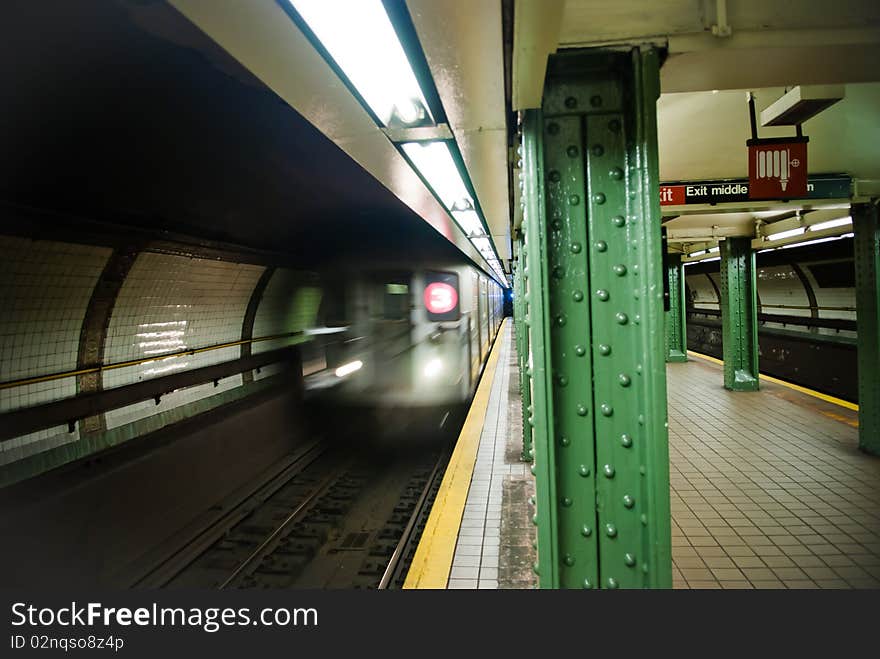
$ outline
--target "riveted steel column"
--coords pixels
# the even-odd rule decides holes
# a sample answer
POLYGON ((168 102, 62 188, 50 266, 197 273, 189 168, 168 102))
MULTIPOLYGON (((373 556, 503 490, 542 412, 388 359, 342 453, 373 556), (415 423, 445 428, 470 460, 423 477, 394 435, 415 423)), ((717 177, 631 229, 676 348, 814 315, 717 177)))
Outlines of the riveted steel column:
POLYGON ((854 226, 854 253, 856 277, 856 298, 858 341, 859 414, 859 446, 861 450, 876 455, 880 455, 880 223, 878 219, 878 207, 876 203, 853 204, 851 214, 854 226))
POLYGON ((533 454, 532 449, 532 381, 529 365, 529 303, 526 293, 526 284, 527 280, 525 262, 525 246, 520 238, 518 253, 519 259, 516 270, 519 280, 519 308, 520 320, 518 332, 519 342, 519 375, 520 397, 522 405, 522 415, 523 447, 519 458, 524 462, 531 462, 533 454))
POLYGON ((683 265, 680 254, 667 254, 665 264, 665 275, 668 281, 669 299, 669 311, 665 313, 666 345, 666 362, 687 362, 685 301, 683 265))
POLYGON ((540 110, 525 111, 523 122, 523 192, 524 284, 530 347, 527 369, 530 376, 532 410, 526 422, 532 424, 532 472, 536 478, 535 514, 533 520, 537 527, 538 558, 535 567, 542 588, 560 588, 559 549, 560 538, 557 527, 556 470, 555 444, 552 440, 555 418, 552 391, 552 364, 550 352, 550 318, 547 255, 548 242, 544 200, 543 123, 540 110))
POLYGON ((531 385, 529 361, 528 303, 525 293, 526 278, 525 271, 525 248, 521 237, 516 246, 518 259, 515 272, 515 284, 517 288, 515 294, 515 312, 518 316, 517 333, 518 359, 522 414, 522 426, 523 442, 521 456, 521 460, 525 462, 531 462, 533 455, 532 425, 531 412, 532 408, 531 395, 531 385))
POLYGON ((737 237, 721 241, 720 246, 722 333, 725 388, 735 391, 756 391, 759 387, 759 374, 755 264, 755 255, 751 248, 751 238, 737 237))
MULTIPOLYGON (((528 145, 543 151, 543 171, 526 169, 526 177, 543 175, 545 210, 528 208, 538 221, 529 223, 529 263, 535 248, 543 253, 543 289, 530 288, 530 301, 544 303, 543 378, 538 375, 538 346, 533 342, 535 440, 539 572, 541 587, 670 587, 671 579, 669 491, 665 385, 665 359, 655 105, 659 92, 658 58, 655 51, 635 49, 628 53, 592 50, 555 56, 550 62, 542 114, 528 113, 525 132, 526 156, 537 161, 528 145), (546 423, 539 436, 538 379, 544 384, 546 423)), ((532 308, 533 341, 536 312, 532 308)))

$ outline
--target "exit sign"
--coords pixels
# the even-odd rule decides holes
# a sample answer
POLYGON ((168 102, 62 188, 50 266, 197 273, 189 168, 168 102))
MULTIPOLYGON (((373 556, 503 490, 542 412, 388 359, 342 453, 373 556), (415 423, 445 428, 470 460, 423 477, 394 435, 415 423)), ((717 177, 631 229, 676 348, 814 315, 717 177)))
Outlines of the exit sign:
MULTIPOLYGON (((699 181, 661 184, 659 190, 661 206, 678 206, 692 204, 711 204, 741 202, 760 198, 752 195, 750 181, 743 179, 731 180, 699 181)), ((805 193, 792 197, 777 195, 772 199, 845 199, 851 197, 851 178, 847 175, 818 175, 807 178, 805 193)))

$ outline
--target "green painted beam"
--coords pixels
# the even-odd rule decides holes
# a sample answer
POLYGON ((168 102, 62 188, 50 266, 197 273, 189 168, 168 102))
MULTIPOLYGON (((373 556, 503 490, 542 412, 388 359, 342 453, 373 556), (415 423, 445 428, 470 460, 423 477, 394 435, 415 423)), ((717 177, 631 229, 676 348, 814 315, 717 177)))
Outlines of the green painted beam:
POLYGON ((880 223, 878 219, 878 207, 876 203, 853 204, 851 213, 854 227, 854 254, 856 277, 856 298, 858 341, 859 414, 859 446, 861 450, 874 455, 880 455, 880 223))
POLYGON ((634 49, 630 52, 593 50, 560 54, 550 61, 542 111, 527 111, 523 128, 530 333, 532 342, 534 443, 538 534, 538 570, 541 587, 590 588, 671 587, 671 556, 663 298, 655 107, 659 92, 659 64, 657 51, 634 49))
POLYGON ((755 255, 751 248, 751 239, 746 237, 734 237, 721 241, 720 246, 722 333, 725 388, 735 391, 756 391, 759 387, 759 367, 755 265, 755 255))
POLYGON ((669 311, 665 313, 666 345, 666 362, 687 362, 687 354, 685 292, 683 266, 680 254, 667 254, 665 264, 665 275, 668 281, 669 299, 669 311))

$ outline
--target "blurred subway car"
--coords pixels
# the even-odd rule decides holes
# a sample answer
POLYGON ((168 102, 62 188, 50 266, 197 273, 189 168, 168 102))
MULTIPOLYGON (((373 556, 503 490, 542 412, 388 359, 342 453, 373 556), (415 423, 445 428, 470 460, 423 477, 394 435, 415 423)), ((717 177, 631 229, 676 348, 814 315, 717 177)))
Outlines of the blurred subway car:
POLYGON ((336 270, 322 276, 324 292, 318 320, 321 327, 306 356, 322 368, 306 377, 305 384, 324 417, 338 414, 374 435, 395 436, 408 432, 423 433, 440 432, 464 414, 503 318, 503 289, 492 279, 472 266, 441 264, 413 268, 361 267, 336 270))

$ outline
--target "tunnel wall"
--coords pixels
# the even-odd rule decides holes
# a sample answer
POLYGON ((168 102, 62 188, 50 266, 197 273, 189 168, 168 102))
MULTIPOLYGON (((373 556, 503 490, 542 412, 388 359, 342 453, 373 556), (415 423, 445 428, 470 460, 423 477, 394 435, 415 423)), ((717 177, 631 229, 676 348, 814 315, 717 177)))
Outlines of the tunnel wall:
MULTIPOLYGON (((278 349, 303 340, 301 336, 262 341, 262 337, 297 333, 314 323, 321 292, 307 273, 235 260, 234 255, 223 260, 137 249, 131 252, 130 265, 126 265, 124 249, 0 236, 0 303, 3 309, 0 325, 0 415, 103 390, 114 389, 278 349), (18 380, 73 372, 84 367, 114 365, 134 360, 140 362, 90 376, 72 375, 34 384, 5 386, 18 380), (206 348, 204 352, 163 359, 163 355, 206 348), (264 292, 257 287, 262 276, 268 276, 264 292), (122 277, 114 287, 113 277, 122 277)), ((270 387, 289 363, 281 362, 162 394, 157 400, 144 400, 64 425, 55 425, 0 441, 0 487, 97 452, 270 387)))
POLYGON ((15 538, 15 543, 0 543, 0 562, 16 567, 0 574, 0 587, 73 586, 77 585, 129 587, 184 537, 189 537, 205 515, 217 510, 216 504, 273 468, 303 440, 306 433, 296 385, 281 387, 209 412, 195 419, 164 428, 131 443, 124 457, 106 456, 99 462, 54 471, 6 489, 0 500, 0 537, 15 538))
MULTIPOLYGON (((34 377, 76 369, 80 333, 92 292, 112 251, 108 248, 48 241, 36 242, 18 237, 0 237, 0 378, 0 382, 34 377)), ((76 378, 67 378, 0 390, 0 413, 76 395, 76 378)), ((66 426, 54 426, 0 443, 0 465, 25 457, 39 447, 47 448, 79 440, 78 428, 69 434, 66 426)))

